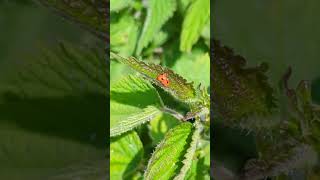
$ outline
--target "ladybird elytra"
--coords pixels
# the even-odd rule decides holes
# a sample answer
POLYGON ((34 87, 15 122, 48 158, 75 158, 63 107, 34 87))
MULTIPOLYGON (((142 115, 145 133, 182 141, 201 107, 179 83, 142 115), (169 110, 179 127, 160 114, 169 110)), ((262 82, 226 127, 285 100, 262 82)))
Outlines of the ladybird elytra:
POLYGON ((168 87, 170 83, 168 76, 168 74, 167 73, 163 73, 163 74, 158 75, 157 79, 163 86, 168 87))

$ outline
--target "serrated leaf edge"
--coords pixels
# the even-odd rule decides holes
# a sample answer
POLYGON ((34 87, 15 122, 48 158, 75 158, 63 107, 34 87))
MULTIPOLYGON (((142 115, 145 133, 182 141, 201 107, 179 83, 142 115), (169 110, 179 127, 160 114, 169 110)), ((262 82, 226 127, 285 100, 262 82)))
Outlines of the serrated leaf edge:
POLYGON ((148 106, 148 107, 143 109, 143 112, 134 115, 129 117, 125 120, 121 121, 118 125, 112 128, 110 128, 110 137, 112 137, 117 136, 133 129, 140 125, 145 123, 153 119, 162 112, 157 108, 153 106, 148 106))
MULTIPOLYGON (((153 161, 155 160, 155 156, 154 156, 159 150, 159 149, 163 148, 166 144, 165 145, 167 138, 167 137, 171 136, 175 129, 175 128, 171 129, 170 129, 165 136, 165 137, 156 147, 153 153, 152 154, 151 158, 149 159, 147 167, 144 173, 144 179, 148 179, 147 176, 148 173, 151 173, 147 171, 149 170, 147 169, 150 169, 150 165, 151 167, 153 161)), ((170 157, 172 156, 170 154, 174 154, 176 153, 172 153, 168 154, 169 158, 170 157)), ((168 162, 164 161, 162 163, 164 164, 168 162)), ((174 149, 172 149, 172 151, 177 151, 174 149)))
POLYGON ((192 136, 192 140, 191 141, 190 146, 187 151, 187 152, 184 157, 186 158, 181 162, 183 163, 183 167, 181 169, 179 173, 174 179, 175 180, 183 180, 185 177, 187 173, 191 166, 193 158, 195 154, 195 152, 197 148, 198 141, 200 140, 200 133, 202 130, 202 126, 200 122, 196 121, 195 124, 195 130, 192 136))

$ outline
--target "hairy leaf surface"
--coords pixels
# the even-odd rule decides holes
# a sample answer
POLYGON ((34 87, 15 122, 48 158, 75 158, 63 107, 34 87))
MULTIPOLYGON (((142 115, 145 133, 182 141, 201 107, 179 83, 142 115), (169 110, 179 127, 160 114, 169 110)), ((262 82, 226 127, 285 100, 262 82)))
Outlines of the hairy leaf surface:
POLYGON ((196 94, 192 83, 188 83, 185 79, 171 70, 162 66, 154 64, 148 64, 142 61, 140 61, 132 57, 126 58, 120 56, 114 53, 111 53, 111 59, 116 59, 122 63, 129 65, 132 68, 143 75, 151 82, 157 85, 162 88, 173 96, 179 100, 187 103, 191 103, 195 101, 196 94), (165 86, 158 81, 157 78, 159 75, 163 74, 166 73, 168 78, 170 82, 169 86, 165 86))
POLYGON ((182 160, 186 152, 186 147, 191 141, 192 132, 194 128, 192 124, 188 122, 179 125, 169 131, 166 135, 163 141, 158 145, 149 162, 146 170, 144 176, 146 180, 157 179, 170 179, 174 177, 182 166, 181 160, 182 160))
POLYGON ((252 115, 269 115, 275 106, 275 100, 273 96, 273 90, 268 83, 265 73, 267 66, 264 64, 255 68, 243 68, 246 63, 245 58, 234 54, 232 50, 229 48, 221 46, 219 42, 215 41, 213 43, 214 49, 211 56, 214 58, 212 74, 211 73, 212 79, 213 104, 216 115, 221 117, 226 120, 238 120, 245 119, 252 115))
POLYGON ((202 123, 201 125, 199 121, 195 122, 195 129, 192 135, 191 141, 186 153, 184 156, 184 160, 182 161, 183 165, 179 173, 174 179, 175 180, 185 179, 186 175, 190 168, 194 159, 195 153, 197 148, 198 142, 200 139, 200 134, 202 130, 202 123))
POLYGON ((110 116, 110 136, 115 136, 121 134, 134 128, 140 125, 157 117, 161 112, 159 109, 161 106, 159 97, 156 91, 151 84, 144 80, 138 77, 133 76, 129 76, 116 84, 111 88, 110 101, 110 112, 112 112, 110 116))

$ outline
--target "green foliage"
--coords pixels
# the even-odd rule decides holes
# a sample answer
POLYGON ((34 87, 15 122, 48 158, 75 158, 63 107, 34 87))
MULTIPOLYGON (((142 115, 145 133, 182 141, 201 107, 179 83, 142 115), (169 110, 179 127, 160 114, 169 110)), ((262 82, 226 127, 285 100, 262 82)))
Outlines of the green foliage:
POLYGON ((161 106, 159 98, 157 93, 155 89, 147 82, 142 79, 137 77, 130 76, 127 78, 122 80, 111 88, 110 97, 110 111, 112 112, 110 115, 110 136, 114 136, 128 131, 140 125, 157 117, 161 112, 159 109, 161 106))
MULTIPOLYGON (((210 157, 209 151, 205 150, 207 146, 197 146, 209 136, 210 98, 208 93, 210 72, 209 62, 209 36, 200 34, 205 30, 205 26, 197 28, 198 33, 190 45, 188 53, 179 49, 181 28, 183 24, 184 16, 188 16, 187 8, 195 1, 183 0, 168 0, 162 1, 150 0, 147 4, 139 0, 128 4, 111 1, 111 7, 117 7, 111 13, 111 42, 110 46, 111 70, 110 74, 111 80, 111 105, 110 109, 111 119, 110 129, 112 138, 116 138, 128 132, 137 132, 143 144, 145 155, 138 169, 134 169, 136 178, 155 179, 196 179, 209 176, 208 165, 204 162, 204 157, 210 157), (193 169, 196 167, 203 167, 203 170, 193 169), (165 77, 162 81, 159 77, 165 77), (193 164, 194 160, 198 163, 193 164)), ((187 21, 196 23, 197 20, 192 18, 187 21)), ((201 9, 193 9, 193 13, 201 9)), ((111 162, 110 167, 114 166, 111 162)))
POLYGON ((189 81, 195 82, 195 84, 201 84, 205 86, 205 87, 209 87, 210 85, 210 76, 207 75, 210 74, 210 58, 208 53, 203 52, 199 49, 195 49, 192 53, 193 54, 185 54, 178 59, 176 64, 172 67, 173 70, 181 75, 189 81), (190 73, 190 70, 194 71, 192 72, 194 73, 190 73))
POLYGON ((177 74, 171 70, 167 68, 165 68, 159 65, 151 64, 147 64, 132 57, 128 58, 124 58, 120 56, 113 53, 111 53, 111 57, 112 59, 116 59, 123 63, 128 65, 134 69, 135 70, 139 72, 151 82, 159 86, 176 98, 181 101, 188 103, 194 102, 195 96, 196 96, 195 91, 195 90, 192 83, 187 83, 187 81, 182 77, 177 74), (157 80, 157 77, 162 74, 167 74, 167 76, 170 80, 170 84, 168 86, 164 86, 162 83, 157 80))
POLYGON ((168 40, 173 39, 180 43, 181 51, 191 51, 192 47, 203 40, 209 45, 210 34, 208 30, 210 29, 209 17, 210 11, 209 12, 210 0, 199 0, 195 1, 183 0, 165 0, 161 1, 151 0, 146 5, 141 1, 130 1, 122 0, 120 1, 111 1, 111 18, 110 22, 111 46, 115 47, 110 49, 125 56, 136 54, 136 56, 147 56, 151 53, 157 52, 161 46, 165 44, 168 40), (182 20, 177 17, 181 15, 187 17, 182 20), (126 47, 131 50, 125 51, 126 47), (181 36, 180 40, 176 37, 181 36), (125 49, 119 50, 120 47, 125 49), (121 42, 121 46, 117 44, 121 42), (181 32, 181 35, 176 34, 181 32))
MULTIPOLYGON (((101 126, 106 119, 107 81, 108 73, 105 52, 105 43, 96 38, 89 33, 81 30, 79 27, 49 13, 43 8, 37 6, 30 1, 20 1, 16 3, 9 1, 0 3, 1 17, 7 17, 1 24, 6 24, 5 29, 1 35, 2 43, 5 47, 3 52, 0 52, 1 65, 0 109, 1 147, 7 149, 0 154, 0 179, 103 179, 107 179, 106 169, 108 168, 106 154, 106 126, 101 126), (64 41, 59 44, 54 39, 68 39, 68 43, 64 41), (4 58, 8 57, 5 63, 4 58)), ((72 21, 88 25, 87 29, 96 29, 89 25, 93 20, 86 22, 75 17, 72 21)), ((70 6, 66 11, 73 11, 70 6)), ((51 3, 47 7, 54 8, 51 3)), ((62 15, 62 11, 57 14, 62 15)))
POLYGON ((217 115, 228 121, 237 121, 238 125, 247 123, 249 122, 244 123, 238 122, 241 120, 245 120, 250 116, 258 115, 261 116, 265 116, 270 115, 275 105, 275 100, 273 90, 267 81, 267 76, 264 74, 267 69, 267 64, 262 64, 258 67, 254 68, 244 68, 246 62, 244 58, 233 53, 232 49, 221 46, 219 42, 215 41, 213 42, 214 50, 212 54, 215 61, 213 65, 212 76, 214 87, 213 93, 214 103, 213 105, 216 110, 217 115))
POLYGON ((127 14, 125 14, 120 17, 118 21, 114 21, 114 19, 111 23, 110 32, 111 35, 110 40, 111 48, 115 51, 128 56, 133 54, 134 52, 138 37, 139 33, 138 24, 132 16, 133 15, 127 14))
POLYGON ((175 176, 176 171, 182 166, 180 160, 183 159, 183 155, 185 150, 185 146, 187 146, 192 140, 188 137, 194 132, 193 127, 191 123, 183 123, 168 131, 163 141, 158 145, 149 162, 144 176, 145 179, 170 179, 175 176))
POLYGON ((100 38, 106 39, 108 35, 108 31, 109 27, 107 20, 108 8, 107 10, 108 4, 108 0, 95 0, 91 1, 83 0, 76 0, 78 1, 72 0, 68 1, 60 0, 35 0, 44 6, 51 9, 59 15, 68 19, 78 24, 82 27, 95 34, 100 38))
POLYGON ((40 50, 41 56, 29 58, 29 60, 19 66, 19 70, 15 78, 16 84, 21 91, 23 91, 24 95, 30 97, 38 97, 52 95, 60 95, 64 93, 71 94, 97 93, 106 95, 105 89, 107 88, 106 79, 107 73, 106 68, 107 66, 104 59, 102 48, 97 48, 79 47, 70 43, 65 42, 61 42, 57 48, 51 49, 44 47, 40 50))
POLYGON ((110 148, 110 164, 113 164, 110 168, 110 179, 125 179, 130 177, 136 171, 134 170, 138 168, 143 156, 143 147, 139 137, 136 132, 132 131, 130 132, 122 135, 111 139, 110 148))
POLYGON ((133 2, 132 0, 110 0, 110 9, 111 13, 113 11, 119 11, 125 8, 130 6, 133 2))
POLYGON ((147 46, 150 41, 154 38, 155 34, 158 34, 161 27, 169 18, 173 16, 173 13, 176 9, 176 1, 174 0, 160 0, 162 1, 154 0, 150 0, 148 5, 147 16, 142 31, 137 47, 137 54, 140 54, 143 48, 147 46))
POLYGON ((188 149, 187 150, 187 151, 182 162, 183 163, 183 167, 181 169, 179 173, 175 178, 175 180, 183 179, 185 178, 187 173, 190 169, 191 168, 193 159, 195 154, 196 148, 200 139, 200 134, 202 130, 203 127, 202 126, 198 121, 197 123, 196 121, 195 126, 196 124, 195 129, 192 135, 190 144, 188 149))
POLYGON ((319 106, 313 103, 311 94, 309 81, 301 81, 295 89, 290 88, 289 83, 289 79, 292 72, 291 68, 285 73, 279 83, 279 89, 273 88, 268 84, 264 64, 257 68, 244 68, 245 60, 243 57, 234 55, 230 48, 220 46, 219 42, 214 42, 214 57, 216 61, 213 67, 213 81, 215 85, 213 92, 214 106, 219 108, 214 108, 214 113, 218 115, 218 119, 224 124, 234 128, 245 129, 253 135, 256 141, 257 152, 258 156, 249 160, 243 165, 241 174, 236 175, 243 179, 263 179, 268 177, 281 178, 290 178, 290 172, 305 172, 304 177, 316 177, 318 172, 314 168, 318 166, 317 158, 319 153, 319 106))
POLYGON ((151 121, 150 122, 150 137, 152 138, 154 145, 158 144, 164 137, 166 132, 170 129, 174 127, 179 124, 179 121, 171 115, 167 114, 162 114, 162 115, 155 119, 151 121))
POLYGON ((205 26, 208 22, 210 18, 210 1, 206 0, 194 0, 188 9, 183 24, 182 28, 180 44, 180 50, 189 52, 194 44, 197 42, 205 26))

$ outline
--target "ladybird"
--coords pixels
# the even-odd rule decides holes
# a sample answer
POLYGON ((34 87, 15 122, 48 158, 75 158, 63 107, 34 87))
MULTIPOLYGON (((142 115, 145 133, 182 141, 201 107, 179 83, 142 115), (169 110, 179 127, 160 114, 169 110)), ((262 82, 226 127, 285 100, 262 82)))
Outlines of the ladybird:
POLYGON ((169 75, 166 73, 162 73, 164 74, 160 74, 157 78, 158 82, 159 80, 160 82, 163 86, 168 87, 170 82, 167 76, 169 75))

